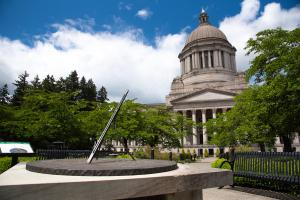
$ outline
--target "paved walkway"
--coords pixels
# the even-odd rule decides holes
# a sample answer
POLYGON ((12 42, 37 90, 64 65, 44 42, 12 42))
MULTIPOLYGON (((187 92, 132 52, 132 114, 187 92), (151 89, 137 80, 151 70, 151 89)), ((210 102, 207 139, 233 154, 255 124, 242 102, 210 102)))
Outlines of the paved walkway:
MULTIPOLYGON (((271 198, 263 196, 238 191, 224 188, 222 189, 215 188, 212 188, 208 189, 204 189, 203 192, 203 199, 206 200, 218 200, 222 199, 223 200, 276 200, 273 198, 271 198)), ((207 163, 211 163, 215 161, 218 158, 212 157, 208 157, 210 158, 205 158, 200 161, 201 162, 207 163)))
POLYGON ((203 192, 203 200, 276 200, 273 198, 271 198, 263 196, 247 193, 233 190, 227 189, 209 188, 211 189, 204 189, 203 192))

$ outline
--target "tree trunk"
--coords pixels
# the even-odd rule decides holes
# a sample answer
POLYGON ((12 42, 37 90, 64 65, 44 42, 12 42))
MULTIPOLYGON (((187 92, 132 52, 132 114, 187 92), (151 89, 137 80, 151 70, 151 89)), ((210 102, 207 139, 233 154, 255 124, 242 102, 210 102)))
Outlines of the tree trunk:
POLYGON ((258 143, 259 147, 260 147, 260 151, 263 152, 265 152, 265 144, 263 143, 258 143))
POLYGON ((151 146, 150 155, 150 159, 154 159, 154 148, 155 147, 151 146))
POLYGON ((129 154, 128 141, 126 138, 123 138, 123 140, 124 150, 126 154, 129 154))
POLYGON ((284 145, 283 151, 286 152, 292 152, 292 147, 291 140, 289 135, 284 135, 286 136, 282 136, 283 141, 284 145))

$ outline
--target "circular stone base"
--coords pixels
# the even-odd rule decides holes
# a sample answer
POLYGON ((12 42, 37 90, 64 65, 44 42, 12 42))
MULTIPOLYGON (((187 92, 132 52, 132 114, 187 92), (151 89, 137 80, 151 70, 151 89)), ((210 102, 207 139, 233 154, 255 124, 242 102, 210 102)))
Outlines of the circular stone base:
POLYGON ((55 160, 45 160, 30 162, 26 164, 26 169, 30 171, 35 172, 49 174, 61 175, 82 176, 113 176, 136 175, 147 174, 164 172, 173 170, 177 169, 177 165, 175 161, 157 160, 147 160, 143 159, 139 160, 115 159, 95 159, 89 164, 86 163, 86 159, 57 159, 55 160))

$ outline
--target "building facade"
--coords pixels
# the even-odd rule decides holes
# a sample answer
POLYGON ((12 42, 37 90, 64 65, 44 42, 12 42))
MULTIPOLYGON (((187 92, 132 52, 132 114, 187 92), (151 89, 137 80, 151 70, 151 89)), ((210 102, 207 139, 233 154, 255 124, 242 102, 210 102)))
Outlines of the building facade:
MULTIPOLYGON (((207 13, 202 11, 199 17, 199 26, 189 35, 183 48, 178 57, 180 61, 181 74, 172 81, 170 94, 166 97, 166 103, 173 111, 181 113, 187 117, 191 118, 195 122, 205 122, 212 118, 216 118, 217 114, 225 112, 233 107, 234 103, 233 98, 247 87, 245 79, 245 74, 237 71, 235 56, 236 49, 230 43, 223 32, 209 23, 207 13)), ((205 128, 193 128, 190 136, 183 138, 183 147, 195 149, 201 156, 206 148, 209 154, 213 154, 217 147, 208 144, 208 136, 205 128)))
MULTIPOLYGON (((245 80, 245 73, 237 71, 235 56, 236 49, 230 43, 223 32, 209 23, 207 12, 201 11, 199 18, 199 26, 189 35, 183 48, 178 57, 180 61, 181 74, 173 79, 170 93, 166 97, 166 105, 176 112, 181 113, 195 122, 205 122, 210 119, 216 118, 218 113, 223 113, 231 109, 234 105, 233 98, 247 88, 247 83, 245 80)), ((213 145, 208 144, 209 139, 205 128, 194 128, 190 131, 193 133, 182 139, 183 147, 191 150, 195 149, 198 155, 202 155, 206 149, 211 155, 215 154, 216 149, 220 148, 213 145)), ((300 151, 300 143, 298 133, 296 133, 292 143, 296 151, 300 151)), ((283 143, 281 139, 277 137, 275 145, 277 151, 283 151, 283 143)), ((221 146, 220 152, 224 150, 221 146)))

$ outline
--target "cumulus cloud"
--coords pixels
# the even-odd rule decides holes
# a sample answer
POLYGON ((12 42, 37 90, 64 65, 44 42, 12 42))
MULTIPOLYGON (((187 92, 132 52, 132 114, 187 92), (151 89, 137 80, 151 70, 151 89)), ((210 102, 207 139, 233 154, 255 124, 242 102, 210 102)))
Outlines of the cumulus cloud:
POLYGON ((249 62, 253 57, 253 55, 246 57, 244 48, 248 39, 252 37, 253 39, 256 33, 262 30, 266 29, 270 29, 280 27, 284 29, 291 30, 300 26, 300 5, 289 9, 283 9, 279 3, 269 3, 264 6, 263 11, 259 14, 260 4, 259 0, 244 0, 241 5, 241 12, 234 16, 228 17, 221 21, 219 28, 223 31, 232 45, 236 47, 237 51, 236 56, 238 68, 240 70, 246 70, 249 66, 249 62))
POLYGON ((7 38, 0 37, 0 73, 2 82, 11 83, 25 70, 29 73, 32 80, 37 73, 42 79, 48 74, 52 74, 57 78, 66 76, 73 70, 77 70, 78 74, 94 80, 99 89, 103 84, 108 90, 110 99, 118 100, 126 88, 130 90, 130 98, 137 98, 139 102, 149 103, 164 102, 165 95, 168 94, 171 82, 174 77, 179 74, 179 63, 177 57, 178 53, 183 46, 186 37, 186 33, 171 34, 157 37, 154 45, 145 44, 141 36, 142 32, 138 29, 129 29, 123 32, 113 33, 106 31, 99 32, 91 31, 92 27, 87 27, 79 21, 84 30, 80 30, 74 21, 69 21, 65 24, 55 24, 55 31, 35 38, 33 46, 29 46, 18 40, 11 40, 7 38))
POLYGON ((152 14, 152 12, 150 10, 146 9, 142 9, 140 10, 136 13, 136 17, 137 16, 144 20, 148 19, 152 14))

